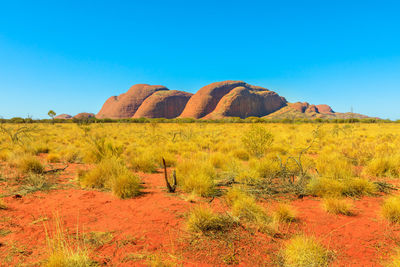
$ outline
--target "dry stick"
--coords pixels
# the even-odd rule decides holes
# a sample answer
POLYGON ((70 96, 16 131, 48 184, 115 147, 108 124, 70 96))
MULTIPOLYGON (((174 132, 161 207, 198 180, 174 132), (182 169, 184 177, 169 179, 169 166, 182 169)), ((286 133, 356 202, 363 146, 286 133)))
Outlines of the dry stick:
POLYGON ((63 168, 52 169, 50 170, 42 172, 45 174, 50 173, 51 173, 59 171, 64 171, 68 166, 69 168, 69 164, 68 164, 63 168))
POLYGON ((176 175, 174 170, 173 174, 173 183, 172 187, 168 180, 167 171, 166 163, 164 158, 162 158, 164 169, 164 174, 165 180, 168 190, 170 193, 174 193, 176 189, 177 182, 176 181, 176 175))

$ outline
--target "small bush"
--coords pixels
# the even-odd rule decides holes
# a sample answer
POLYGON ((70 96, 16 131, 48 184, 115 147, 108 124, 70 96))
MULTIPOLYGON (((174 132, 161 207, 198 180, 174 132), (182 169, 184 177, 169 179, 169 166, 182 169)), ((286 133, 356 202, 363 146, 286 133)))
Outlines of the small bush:
POLYGON ((214 178, 217 176, 213 167, 208 161, 202 160, 191 160, 185 160, 179 163, 176 170, 178 184, 185 192, 190 193, 194 193, 198 195, 203 197, 213 195, 215 192, 214 178))
POLYGON ((105 159, 99 163, 96 167, 89 171, 84 173, 81 173, 78 177, 80 183, 83 187, 103 189, 111 190, 115 196, 123 199, 132 197, 137 196, 140 192, 140 179, 128 169, 122 161, 116 158, 111 158, 109 159, 105 159))
POLYGON ((1 150, 0 148, 0 161, 6 161, 8 160, 10 156, 10 152, 7 150, 1 150))
POLYGON ((263 158, 259 160, 250 160, 249 162, 249 166, 250 168, 256 170, 259 175, 259 177, 267 178, 272 179, 270 178, 275 178, 278 174, 281 168, 279 163, 277 159, 271 158, 263 158))
POLYGON ((0 210, 7 210, 8 208, 8 207, 5 203, 3 199, 0 199, 0 210))
POLYGON ((49 155, 48 153, 46 160, 47 158, 47 161, 51 163, 55 163, 60 162, 60 155, 55 153, 50 153, 49 155))
POLYGON ((226 201, 231 207, 231 211, 232 215, 236 217, 250 227, 255 227, 259 231, 265 233, 272 234, 276 233, 277 229, 277 225, 262 206, 258 205, 253 197, 245 193, 238 188, 231 188, 227 193, 225 197, 226 201))
POLYGON ((56 218, 55 226, 53 232, 51 233, 48 232, 47 228, 45 228, 46 233, 46 237, 48 248, 48 253, 49 255, 46 261, 45 266, 50 267, 80 267, 97 266, 89 257, 88 252, 82 244, 75 246, 65 233, 62 226, 59 218, 56 218))
POLYGON ((153 173, 157 172, 158 167, 161 161, 157 162, 155 157, 153 155, 146 153, 147 154, 143 154, 136 156, 134 156, 129 159, 130 166, 133 170, 137 171, 141 171, 147 173, 153 173))
POLYGON ((389 262, 384 266, 392 267, 396 267, 400 266, 400 249, 398 248, 396 248, 395 252, 390 258, 390 262, 389 262))
POLYGON ((370 195, 376 193, 377 189, 375 185, 371 182, 367 180, 360 178, 355 178, 341 179, 341 180, 329 178, 321 177, 315 177, 310 180, 307 186, 308 193, 312 195, 321 196, 355 196, 357 197, 365 195, 370 195))
POLYGON ((250 154, 255 156, 258 157, 262 157, 265 153, 270 147, 273 141, 273 135, 263 127, 261 126, 256 125, 252 125, 249 131, 248 131, 243 135, 242 140, 244 147, 248 150, 250 154))
POLYGON ((340 214, 344 215, 349 216, 353 215, 353 206, 343 199, 333 198, 327 198, 323 200, 323 209, 329 213, 336 214, 340 214))
POLYGON ((232 152, 233 156, 237 158, 238 159, 245 161, 249 160, 249 155, 247 151, 243 149, 237 149, 239 150, 235 150, 232 152))
POLYGON ((273 219, 277 222, 283 222, 287 223, 296 221, 297 219, 297 212, 290 205, 284 204, 280 204, 274 212, 273 215, 273 219))
POLYGON ((400 197, 398 196, 391 196, 385 200, 382 206, 381 210, 383 217, 392 223, 400 223, 400 197))
POLYGON ((376 177, 393 177, 395 178, 400 177, 400 156, 395 156, 397 157, 381 157, 372 159, 368 164, 364 170, 364 173, 376 177))
POLYGON ((227 215, 215 213, 208 207, 202 206, 198 206, 192 210, 189 215, 187 222, 188 229, 193 232, 203 232, 201 233, 223 231, 227 230, 233 226, 235 222, 234 222, 233 218, 227 215))
POLYGON ((346 179, 354 176, 354 172, 352 164, 347 160, 337 153, 327 153, 319 155, 315 162, 318 173, 322 176, 334 179, 346 179))
POLYGON ((300 235, 293 238, 289 241, 285 248, 282 252, 283 262, 284 260, 284 266, 309 267, 317 267, 328 266, 330 262, 332 257, 331 252, 319 243, 315 238, 300 235))
POLYGON ((44 169, 44 167, 40 161, 34 156, 30 155, 24 155, 16 161, 17 168, 23 173, 34 173, 39 174, 43 173, 44 169))

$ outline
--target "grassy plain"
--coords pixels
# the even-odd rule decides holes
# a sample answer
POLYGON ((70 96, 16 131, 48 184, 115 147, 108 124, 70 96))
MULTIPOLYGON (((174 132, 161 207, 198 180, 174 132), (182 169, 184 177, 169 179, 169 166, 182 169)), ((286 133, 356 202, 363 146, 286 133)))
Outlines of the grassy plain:
POLYGON ((0 135, 0 215, 0 254, 7 264, 28 263, 55 265, 63 261, 84 266, 108 264, 115 265, 180 265, 204 263, 222 265, 234 264, 282 266, 327 266, 353 262, 368 265, 388 265, 400 244, 400 203, 396 194, 400 170, 400 124, 360 123, 345 124, 315 123, 291 124, 267 123, 155 123, 126 123, 60 124, 2 124, 0 135), (167 193, 163 173, 163 157, 166 163, 170 182, 172 178, 172 171, 176 171, 177 189, 175 193, 167 193), (85 236, 100 231, 110 237, 106 242, 85 242, 85 236), (46 229, 53 228, 40 220, 53 225, 56 229, 53 242, 46 229), (27 240, 22 228, 36 238, 27 240), (366 242, 351 241, 356 237, 366 242))

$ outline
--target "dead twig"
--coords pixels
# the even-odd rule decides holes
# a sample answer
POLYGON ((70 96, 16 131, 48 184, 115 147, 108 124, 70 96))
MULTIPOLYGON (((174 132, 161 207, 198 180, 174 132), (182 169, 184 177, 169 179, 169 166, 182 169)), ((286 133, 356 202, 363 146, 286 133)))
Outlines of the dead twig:
POLYGON ((176 177, 176 173, 174 169, 172 176, 173 178, 173 182, 172 186, 169 182, 167 172, 167 168, 166 163, 164 158, 162 158, 164 169, 164 175, 167 188, 170 193, 174 193, 176 189, 177 183, 176 177))

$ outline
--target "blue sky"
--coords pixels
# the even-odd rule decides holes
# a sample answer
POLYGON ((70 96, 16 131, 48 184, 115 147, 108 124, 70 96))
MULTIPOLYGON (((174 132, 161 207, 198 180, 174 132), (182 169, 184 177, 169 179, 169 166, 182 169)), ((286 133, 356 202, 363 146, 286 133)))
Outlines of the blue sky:
POLYGON ((243 80, 249 83, 266 87, 277 92, 291 102, 306 101, 315 104, 328 103, 336 111, 347 112, 353 107, 354 112, 385 118, 400 119, 400 3, 396 1, 337 1, 295 1, 135 1, 15 1, 0 1, 0 116, 7 118, 18 116, 24 117, 45 118, 49 109, 54 109, 58 113, 76 114, 80 112, 98 112, 107 97, 125 92, 132 85, 138 83, 161 84, 173 89, 194 92, 208 83, 224 80, 243 80))

